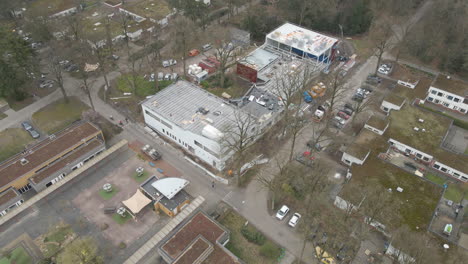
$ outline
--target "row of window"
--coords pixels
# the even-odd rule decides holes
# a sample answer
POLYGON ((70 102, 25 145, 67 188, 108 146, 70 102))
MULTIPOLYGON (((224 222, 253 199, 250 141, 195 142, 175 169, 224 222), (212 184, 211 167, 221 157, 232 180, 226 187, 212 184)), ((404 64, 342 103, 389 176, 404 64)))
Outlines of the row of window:
MULTIPOLYGON (((449 100, 453 101, 457 103, 461 101, 462 100, 458 98, 451 95, 447 95, 446 98, 449 100)), ((445 95, 444 93, 436 91, 437 90, 431 90, 431 94, 436 95, 440 97, 444 97, 445 95)))
MULTIPOLYGON (((437 104, 441 104, 445 107, 450 108, 450 104, 445 102, 442 102, 439 100, 432 97, 428 97, 427 101, 433 102, 437 104)), ((457 106, 453 106, 452 110, 453 109, 456 110, 462 113, 466 113, 467 111, 466 109, 460 108, 457 106)))
MULTIPOLYGON (((434 164, 433 167, 434 168, 441 171, 445 173, 448 173, 448 169, 444 167, 437 164, 434 164)), ((461 175, 459 173, 455 172, 454 171, 452 175, 457 178, 459 178, 461 175)), ((463 181, 467 181, 468 179, 468 178, 467 178, 463 176, 461 177, 463 181)))
POLYGON ((145 110, 145 113, 150 116, 157 121, 161 123, 167 127, 171 129, 172 129, 172 125, 166 122, 155 115, 147 110, 145 110))
POLYGON ((198 141, 194 140, 194 144, 201 148, 210 154, 218 159, 220 158, 218 154, 210 149, 206 147, 200 143, 198 141))

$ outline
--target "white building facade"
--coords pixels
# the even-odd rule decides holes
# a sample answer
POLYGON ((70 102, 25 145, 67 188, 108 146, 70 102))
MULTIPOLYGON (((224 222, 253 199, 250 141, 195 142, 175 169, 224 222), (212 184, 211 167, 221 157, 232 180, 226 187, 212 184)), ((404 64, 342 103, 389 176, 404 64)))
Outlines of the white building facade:
POLYGON ((401 108, 404 104, 404 101, 402 105, 397 105, 388 101, 387 101, 384 99, 381 104, 381 105, 380 109, 385 112, 388 113, 390 113, 391 110, 397 110, 397 111, 401 109, 401 108))
POLYGON ((362 165, 370 154, 370 150, 364 157, 365 158, 360 158, 348 153, 345 151, 343 153, 341 161, 346 164, 350 166, 353 164, 355 164, 362 165))
POLYGON ((444 107, 458 112, 465 115, 468 111, 468 101, 464 97, 444 90, 431 86, 429 89, 428 94, 426 98, 427 101, 440 105, 444 107))

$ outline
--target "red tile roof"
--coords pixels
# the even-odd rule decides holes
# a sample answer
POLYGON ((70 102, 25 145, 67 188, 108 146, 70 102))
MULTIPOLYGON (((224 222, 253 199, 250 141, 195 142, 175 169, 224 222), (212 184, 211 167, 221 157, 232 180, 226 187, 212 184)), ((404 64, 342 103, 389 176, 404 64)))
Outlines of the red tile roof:
MULTIPOLYGON (((208 217, 204 213, 199 212, 182 227, 168 240, 161 247, 162 250, 173 259, 176 259, 184 254, 186 255, 183 259, 186 262, 176 262, 179 263, 192 263, 200 257, 205 251, 200 249, 195 250, 190 247, 190 244, 200 236, 202 237, 214 245, 213 251, 207 257, 203 263, 212 264, 216 264, 220 263, 227 264, 235 264, 240 263, 233 255, 229 254, 227 250, 217 243, 220 238, 227 233, 220 225, 208 217), (190 255, 187 255, 188 251, 190 251, 190 255)), ((203 244, 199 244, 200 248, 203 244)))

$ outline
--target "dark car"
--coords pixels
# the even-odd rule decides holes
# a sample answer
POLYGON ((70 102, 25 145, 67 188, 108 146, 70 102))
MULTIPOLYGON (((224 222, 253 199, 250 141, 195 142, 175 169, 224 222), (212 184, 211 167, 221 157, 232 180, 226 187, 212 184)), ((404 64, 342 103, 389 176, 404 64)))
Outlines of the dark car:
POLYGON ((343 111, 339 111, 337 115, 342 118, 346 120, 348 120, 350 117, 350 115, 349 115, 343 111))
POLYGON ((24 130, 28 131, 32 129, 33 129, 31 124, 29 122, 25 121, 21 123, 21 127, 22 126, 24 130))
POLYGON ((356 93, 356 94, 353 95, 352 100, 359 102, 362 102, 364 98, 365 97, 361 94, 356 93))
POLYGON ((377 83, 375 84, 381 83, 382 80, 383 79, 377 76, 370 75, 367 77, 367 81, 371 83, 377 83))
POLYGON ((344 107, 352 110, 353 111, 354 111, 354 107, 351 105, 353 104, 347 103, 344 105, 344 107))
POLYGON ((409 162, 404 162, 404 165, 409 168, 414 170, 418 170, 417 165, 416 167, 413 163, 409 162))
POLYGON ((353 110, 350 109, 345 107, 346 108, 344 108, 341 110, 349 116, 351 116, 353 114, 353 110))

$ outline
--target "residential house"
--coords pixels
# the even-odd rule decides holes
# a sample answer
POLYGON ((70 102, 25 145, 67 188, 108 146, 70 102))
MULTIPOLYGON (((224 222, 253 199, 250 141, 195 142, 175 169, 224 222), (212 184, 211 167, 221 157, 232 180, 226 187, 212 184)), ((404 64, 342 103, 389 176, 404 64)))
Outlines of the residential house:
POLYGON ((426 97, 426 101, 443 106, 444 107, 451 110, 465 115, 468 111, 468 83, 463 81, 454 79, 449 76, 439 74, 430 87, 426 97))

